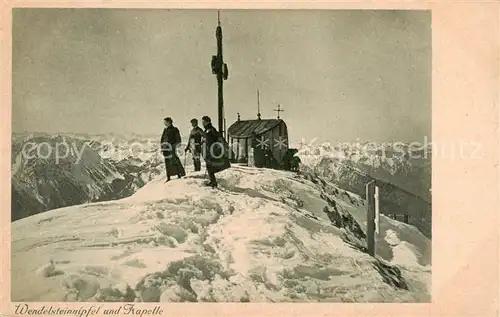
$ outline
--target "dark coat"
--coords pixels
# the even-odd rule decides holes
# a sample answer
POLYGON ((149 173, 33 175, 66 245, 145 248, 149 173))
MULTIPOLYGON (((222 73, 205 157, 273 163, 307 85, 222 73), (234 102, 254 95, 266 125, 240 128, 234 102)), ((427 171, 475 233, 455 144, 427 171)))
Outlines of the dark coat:
POLYGON ((205 130, 205 140, 203 150, 203 156, 205 160, 208 173, 216 173, 224 170, 230 167, 229 154, 230 149, 228 144, 217 130, 211 125, 208 125, 205 130))
POLYGON ((202 139, 204 135, 204 131, 199 127, 197 126, 192 129, 190 133, 188 143, 186 147, 186 150, 191 150, 193 154, 196 154, 201 153, 201 147, 202 139))
POLYGON ((179 130, 176 127, 172 126, 168 126, 170 127, 164 129, 161 138, 161 150, 163 155, 166 156, 171 156, 172 154, 176 155, 176 147, 182 142, 179 130))
POLYGON ((293 167, 295 163, 292 163, 295 154, 298 153, 298 150, 293 148, 289 148, 285 153, 283 158, 283 162, 284 166, 283 166, 285 170, 292 170, 293 167))
POLYGON ((161 138, 161 150, 163 155, 165 159, 166 170, 167 176, 180 175, 185 175, 185 171, 179 158, 176 150, 182 141, 179 130, 175 127, 171 126, 164 129, 161 138))

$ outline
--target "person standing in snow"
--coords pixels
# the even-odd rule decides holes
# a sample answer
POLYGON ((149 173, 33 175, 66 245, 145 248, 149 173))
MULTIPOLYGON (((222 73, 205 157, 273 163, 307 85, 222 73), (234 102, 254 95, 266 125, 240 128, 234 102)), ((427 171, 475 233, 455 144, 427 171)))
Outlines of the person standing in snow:
POLYGON ((201 143, 204 132, 198 125, 198 120, 194 118, 190 121, 193 128, 190 133, 188 143, 186 147, 185 152, 186 154, 189 150, 192 155, 194 166, 195 171, 201 171, 201 143))
POLYGON ((205 184, 214 188, 218 186, 215 174, 230 167, 229 156, 229 147, 227 143, 218 131, 212 126, 211 119, 207 116, 203 116, 202 121, 203 127, 205 128, 203 141, 204 145, 203 152, 205 162, 210 181, 205 184))
POLYGON ((181 144, 181 136, 178 128, 174 127, 172 119, 170 117, 166 117, 164 120, 165 127, 162 134, 161 139, 161 150, 164 157, 166 169, 167 178, 166 182, 170 181, 171 176, 176 175, 180 178, 186 175, 184 168, 178 156, 176 151, 177 147, 181 144))

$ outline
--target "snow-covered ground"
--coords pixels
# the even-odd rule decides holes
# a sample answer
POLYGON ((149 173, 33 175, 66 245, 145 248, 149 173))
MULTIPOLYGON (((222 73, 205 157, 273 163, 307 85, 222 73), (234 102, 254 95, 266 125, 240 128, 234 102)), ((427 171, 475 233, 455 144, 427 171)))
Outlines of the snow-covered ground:
POLYGON ((281 171, 234 166, 218 175, 221 189, 203 187, 204 174, 189 171, 187 178, 166 183, 160 176, 140 189, 132 196, 121 200, 68 207, 45 212, 12 223, 12 301, 183 301, 252 302, 322 301, 343 302, 425 302, 430 300, 431 258, 431 241, 413 227, 381 216, 376 259, 365 253, 365 204, 359 196, 340 189, 326 180, 281 171))

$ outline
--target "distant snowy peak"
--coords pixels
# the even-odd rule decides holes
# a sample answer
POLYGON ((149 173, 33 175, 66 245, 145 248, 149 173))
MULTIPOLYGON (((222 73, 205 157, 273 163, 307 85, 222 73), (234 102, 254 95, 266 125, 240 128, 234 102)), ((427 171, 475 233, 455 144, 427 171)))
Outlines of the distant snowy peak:
POLYGON ((122 137, 118 135, 57 134, 39 133, 15 133, 12 137, 11 164, 13 180, 12 185, 13 206, 12 211, 12 219, 18 219, 33 214, 60 207, 88 202, 123 198, 130 195, 164 171, 164 165, 157 138, 143 138, 137 135, 130 137, 122 137))
POLYGON ((333 146, 329 143, 303 145, 298 147, 299 151, 296 155, 300 157, 304 169, 308 169, 339 182, 340 174, 352 173, 363 174, 398 187, 429 202, 431 201, 432 157, 432 146, 420 147, 414 147, 410 144, 406 145, 401 143, 376 145, 370 143, 369 147, 364 148, 358 144, 350 147, 345 145, 333 146))
POLYGON ((328 142, 321 144, 317 144, 311 143, 307 144, 300 144, 296 147, 299 151, 297 155, 301 158, 303 164, 310 166, 317 166, 319 162, 325 158, 330 158, 332 162, 360 165, 374 169, 382 169, 392 175, 399 173, 407 173, 411 170, 429 166, 432 159, 432 147, 430 146, 417 148, 407 144, 397 143, 382 144, 366 143, 358 143, 333 146, 328 142))
POLYGON ((105 178, 123 178, 116 171, 112 165, 102 159, 102 157, 89 146, 89 143, 82 140, 74 139, 62 136, 55 136, 51 137, 42 137, 28 138, 18 145, 19 150, 15 158, 16 169, 14 174, 18 174, 26 169, 35 168, 40 165, 48 166, 52 165, 55 168, 62 169, 76 173, 75 176, 86 176, 83 174, 93 174, 97 177, 93 180, 99 180, 99 175, 105 178))
POLYGON ((12 184, 13 198, 12 216, 13 220, 35 213, 59 207, 117 197, 113 194, 121 189, 124 185, 126 177, 112 164, 104 159, 83 140, 75 139, 64 136, 44 137, 36 137, 28 138, 14 145, 15 149, 12 166, 12 184))

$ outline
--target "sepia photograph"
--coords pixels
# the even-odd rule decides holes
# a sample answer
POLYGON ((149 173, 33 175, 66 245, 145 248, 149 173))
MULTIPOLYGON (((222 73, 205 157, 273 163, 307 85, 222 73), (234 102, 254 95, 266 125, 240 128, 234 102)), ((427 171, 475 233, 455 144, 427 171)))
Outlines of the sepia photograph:
POLYGON ((432 159, 438 150, 441 156, 457 155, 456 149, 432 140, 432 29, 431 10, 332 10, 48 8, 13 8, 12 15, 11 254, 10 289, 12 302, 136 302, 303 303, 431 303, 432 297, 432 159))

